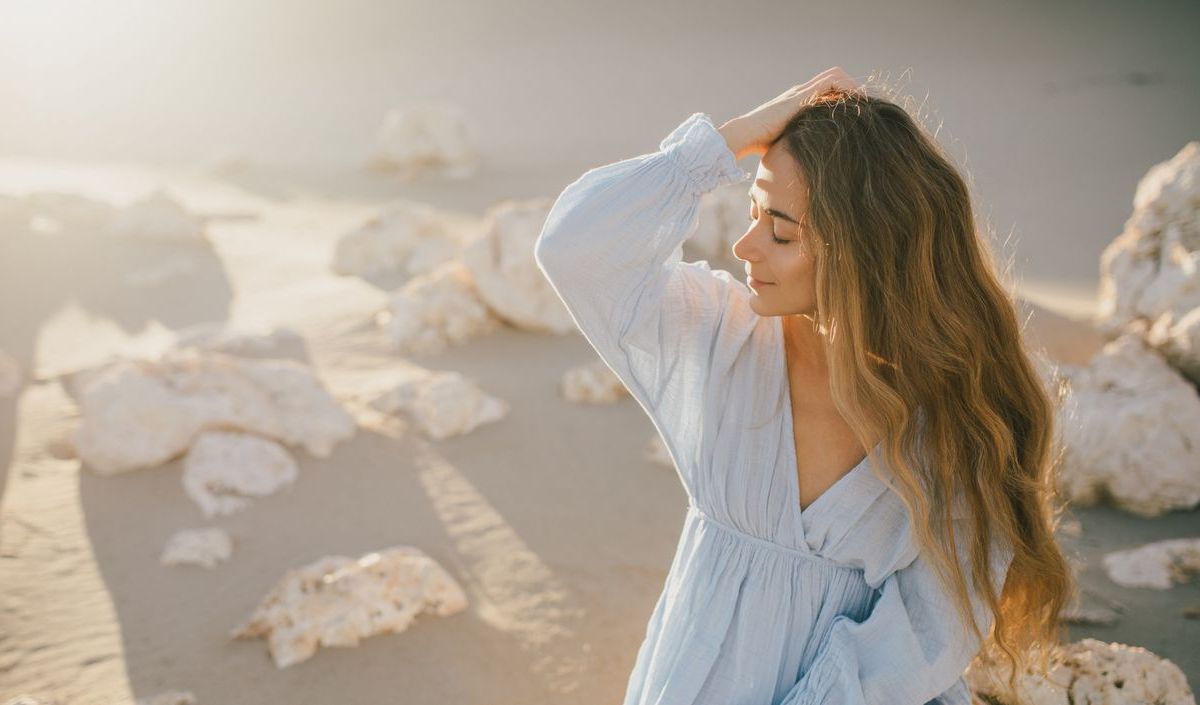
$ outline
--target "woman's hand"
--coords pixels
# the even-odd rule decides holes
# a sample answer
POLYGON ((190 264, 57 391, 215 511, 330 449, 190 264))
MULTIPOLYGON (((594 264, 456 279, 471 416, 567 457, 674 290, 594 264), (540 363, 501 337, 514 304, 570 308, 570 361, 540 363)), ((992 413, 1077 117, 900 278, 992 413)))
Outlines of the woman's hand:
POLYGON ((738 159, 750 154, 761 156, 766 153, 768 146, 782 131, 787 122, 813 97, 831 88, 850 90, 857 88, 858 84, 839 67, 833 67, 822 72, 806 83, 790 88, 778 96, 750 111, 726 122, 719 129, 730 149, 738 159))

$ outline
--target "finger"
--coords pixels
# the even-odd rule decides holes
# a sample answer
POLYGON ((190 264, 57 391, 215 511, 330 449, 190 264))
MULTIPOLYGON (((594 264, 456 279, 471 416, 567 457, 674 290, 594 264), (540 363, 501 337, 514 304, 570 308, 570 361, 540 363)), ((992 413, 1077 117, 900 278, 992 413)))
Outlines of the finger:
POLYGON ((841 69, 837 67, 831 67, 819 73, 803 84, 794 87, 794 89, 804 90, 818 84, 823 80, 829 77, 834 71, 841 71, 841 69))

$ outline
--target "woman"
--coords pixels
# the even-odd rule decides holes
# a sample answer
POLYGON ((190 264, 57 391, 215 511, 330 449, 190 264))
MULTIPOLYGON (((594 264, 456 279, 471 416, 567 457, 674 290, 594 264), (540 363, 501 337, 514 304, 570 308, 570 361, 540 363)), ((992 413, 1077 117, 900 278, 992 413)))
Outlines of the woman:
POLYGON ((688 498, 686 519, 669 575, 652 614, 626 690, 625 705, 952 705, 972 702, 962 674, 982 647, 996 646, 1014 669, 1041 666, 1059 637, 1058 617, 1075 586, 1055 538, 1053 407, 1023 347, 1018 320, 975 229, 968 188, 938 147, 898 105, 867 94, 836 67, 719 127, 697 112, 662 140, 657 151, 590 170, 559 194, 535 246, 535 259, 587 339, 649 414, 677 468, 688 498), (721 185, 750 178, 735 161, 752 153, 762 158, 748 194, 749 228, 732 249, 748 273, 747 285, 703 262, 682 262, 680 245, 695 227, 700 196, 721 185))

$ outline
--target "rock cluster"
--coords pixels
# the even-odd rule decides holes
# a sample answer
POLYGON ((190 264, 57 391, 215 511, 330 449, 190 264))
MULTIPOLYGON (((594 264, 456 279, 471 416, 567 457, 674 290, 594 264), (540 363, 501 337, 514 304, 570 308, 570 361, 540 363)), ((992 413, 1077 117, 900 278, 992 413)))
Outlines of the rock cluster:
POLYGON ((1200 219, 1200 142, 1190 142, 1173 158, 1150 169, 1137 185, 1133 210, 1123 231, 1102 253, 1100 303, 1094 323, 1110 340, 1085 366, 1062 364, 1060 370, 1069 390, 1062 406, 1060 425, 1065 452, 1059 475, 1060 490, 1073 504, 1085 505, 1106 499, 1118 507, 1147 517, 1200 506, 1200 404, 1196 388, 1200 375, 1200 219))
POLYGON ((390 414, 405 413, 412 419, 426 435, 439 440, 469 432, 481 425, 498 421, 508 414, 511 408, 507 401, 486 393, 473 381, 455 371, 422 371, 403 380, 370 402, 372 407, 379 411, 390 414))
POLYGON ((475 137, 463 111, 454 105, 438 102, 427 102, 396 107, 387 112, 376 136, 375 149, 367 164, 373 169, 393 173, 407 180, 429 175, 460 180, 472 176, 478 171, 481 160, 475 144, 475 137))
POLYGON ((1047 673, 1026 672, 1018 674, 1015 697, 1007 688, 1007 666, 983 653, 966 673, 967 684, 979 695, 1004 705, 1071 705, 1075 703, 1105 703, 1109 705, 1145 705, 1150 702, 1165 705, 1195 705, 1195 698, 1181 669, 1173 663, 1142 648, 1085 638, 1062 647, 1051 659, 1051 670, 1047 673))
POLYGON ((320 646, 356 646, 361 639, 377 634, 403 632, 421 612, 447 617, 467 608, 467 599, 459 584, 435 561, 413 546, 395 546, 369 553, 357 559, 341 556, 326 556, 299 569, 288 571, 260 603, 247 620, 232 631, 233 638, 265 638, 275 665, 281 669, 309 659, 320 646))
POLYGON ((0 225, 6 233, 20 231, 87 233, 103 236, 177 242, 207 242, 203 218, 191 212, 164 188, 160 187, 123 207, 81 194, 51 191, 38 191, 23 197, 0 196, 0 225))

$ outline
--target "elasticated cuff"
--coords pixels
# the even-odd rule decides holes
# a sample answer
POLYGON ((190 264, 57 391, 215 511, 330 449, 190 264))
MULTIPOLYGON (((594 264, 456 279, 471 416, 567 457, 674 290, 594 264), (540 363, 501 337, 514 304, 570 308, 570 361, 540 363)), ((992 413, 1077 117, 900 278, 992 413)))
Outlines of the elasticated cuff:
POLYGON ((689 117, 661 141, 659 148, 669 156, 687 176, 696 193, 706 193, 722 185, 743 181, 751 178, 751 174, 737 165, 736 157, 708 115, 698 111, 689 117))

